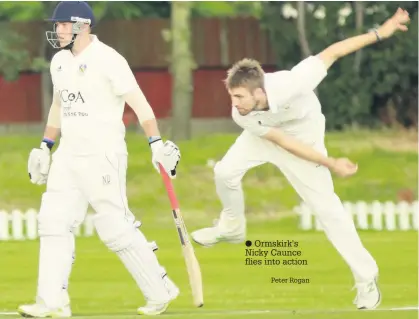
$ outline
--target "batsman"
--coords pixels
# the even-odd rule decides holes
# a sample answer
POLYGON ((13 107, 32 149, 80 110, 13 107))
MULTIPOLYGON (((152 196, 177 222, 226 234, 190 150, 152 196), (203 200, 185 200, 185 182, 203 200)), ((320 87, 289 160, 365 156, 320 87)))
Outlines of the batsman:
POLYGON ((223 207, 217 226, 200 229, 190 234, 196 243, 206 246, 211 246, 219 242, 242 243, 246 236, 246 224, 244 198, 241 181, 248 169, 270 162, 280 170, 303 200, 315 213, 327 237, 351 269, 356 283, 357 295, 354 303, 358 309, 372 309, 378 306, 381 300, 381 294, 377 285, 378 269, 376 262, 363 245, 358 235, 351 216, 346 213, 340 199, 334 189, 331 172, 343 177, 350 176, 357 172, 358 167, 348 159, 330 157, 324 144, 325 120, 320 103, 314 91, 327 74, 328 70, 337 60, 362 48, 389 38, 398 31, 406 31, 410 15, 404 10, 398 9, 396 13, 381 26, 366 33, 334 43, 315 56, 310 56, 291 69, 265 74, 257 61, 249 59, 240 60, 229 70, 225 83, 232 100, 232 118, 244 130, 222 159, 214 168, 216 189, 223 207))
POLYGON ((95 212, 94 225, 99 237, 108 248, 118 256, 141 290, 147 302, 145 306, 138 308, 138 314, 157 315, 165 312, 170 302, 178 296, 180 290, 168 277, 165 270, 159 263, 152 247, 139 228, 141 224, 130 210, 126 194, 127 150, 125 139, 125 127, 122 119, 126 103, 133 109, 148 139, 151 149, 151 162, 159 173, 159 162, 171 178, 176 178, 176 169, 181 156, 178 147, 171 141, 162 142, 153 111, 142 92, 125 58, 112 48, 100 41, 91 31, 95 24, 95 18, 88 4, 81 1, 65 1, 58 4, 50 20, 54 29, 46 33, 49 43, 59 51, 52 58, 50 69, 54 90, 52 103, 40 148, 33 149, 29 155, 28 169, 31 182, 38 185, 46 184, 46 190, 42 197, 38 221, 38 230, 40 241, 38 281, 36 303, 20 306, 17 311, 24 317, 68 317, 72 315, 68 290, 68 282, 72 268, 75 245, 73 230, 84 220, 89 203, 95 212), (59 135, 61 134, 59 146, 51 157, 51 153, 59 135))

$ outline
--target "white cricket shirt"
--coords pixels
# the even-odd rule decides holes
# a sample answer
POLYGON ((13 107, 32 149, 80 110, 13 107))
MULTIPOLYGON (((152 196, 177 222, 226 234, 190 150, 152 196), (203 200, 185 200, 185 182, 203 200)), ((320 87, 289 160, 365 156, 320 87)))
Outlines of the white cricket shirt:
POLYGON ((60 151, 75 155, 90 155, 108 151, 126 154, 127 150, 125 140, 125 127, 122 119, 124 110, 125 102, 122 96, 139 86, 125 58, 112 48, 100 41, 97 36, 91 35, 93 41, 79 55, 75 56, 68 50, 62 50, 55 54, 51 62, 50 69, 54 90, 60 95, 61 113, 61 130, 60 151))
POLYGON ((290 133, 296 133, 303 122, 317 115, 321 115, 321 105, 317 97, 313 91, 324 78, 327 74, 327 70, 323 62, 316 56, 311 56, 302 61, 289 71, 287 70, 270 73, 265 73, 265 91, 268 99, 269 111, 255 111, 243 116, 239 114, 238 110, 233 106, 232 111, 232 119, 242 128, 258 136, 263 136, 269 131, 271 127, 279 127, 290 133))

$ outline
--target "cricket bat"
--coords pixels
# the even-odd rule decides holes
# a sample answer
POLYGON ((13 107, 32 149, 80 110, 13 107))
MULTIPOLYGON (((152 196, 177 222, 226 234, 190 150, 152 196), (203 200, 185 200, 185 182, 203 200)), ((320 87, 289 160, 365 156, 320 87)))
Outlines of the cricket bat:
POLYGON ((191 289, 193 298, 193 302, 196 307, 203 307, 203 288, 201 270, 192 245, 189 238, 189 235, 180 210, 178 201, 170 178, 160 163, 159 165, 161 174, 171 204, 173 217, 178 233, 188 274, 189 282, 191 289))

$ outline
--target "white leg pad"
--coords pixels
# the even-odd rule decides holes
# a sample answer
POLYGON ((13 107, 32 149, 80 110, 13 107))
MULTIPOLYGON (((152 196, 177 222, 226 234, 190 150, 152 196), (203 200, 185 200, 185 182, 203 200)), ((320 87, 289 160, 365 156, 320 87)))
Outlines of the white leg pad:
POLYGON ((38 219, 38 230, 40 241, 39 271, 38 276, 37 302, 41 302, 51 309, 57 309, 63 306, 62 290, 63 286, 67 284, 73 261, 74 245, 74 236, 71 231, 75 220, 75 216, 74 211, 82 209, 78 193, 73 194, 69 193, 64 194, 51 192, 43 193, 42 199, 42 203, 38 219), (74 205, 66 205, 71 201, 74 205))
MULTIPOLYGON (((154 252, 156 252, 158 249, 157 243, 154 241, 150 242, 148 242, 148 247, 154 252)), ((160 265, 159 267, 160 271, 160 274, 163 279, 167 274, 166 269, 160 265)))
POLYGON ((67 268, 65 272, 64 280, 62 289, 67 291, 69 283, 69 279, 72 269, 73 266, 75 262, 75 238, 74 233, 71 233, 71 240, 70 238, 71 250, 73 251, 72 256, 72 262, 67 265, 67 268))
POLYGON ((131 222, 114 214, 102 214, 95 217, 95 225, 100 238, 107 246, 112 251, 116 253, 132 276, 143 293, 148 302, 159 304, 169 302, 171 299, 161 275, 161 270, 157 258, 142 232, 131 222))

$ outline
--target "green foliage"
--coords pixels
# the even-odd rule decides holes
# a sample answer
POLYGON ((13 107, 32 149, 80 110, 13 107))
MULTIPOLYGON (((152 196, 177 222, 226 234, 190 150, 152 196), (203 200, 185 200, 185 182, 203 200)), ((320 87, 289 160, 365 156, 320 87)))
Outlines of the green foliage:
POLYGON ((97 20, 120 19, 128 20, 131 19, 136 19, 142 17, 170 18, 171 5, 169 1, 128 1, 124 2, 114 1, 93 1, 91 5, 97 20))
POLYGON ((17 79, 20 71, 24 70, 28 63, 29 56, 27 51, 21 50, 15 48, 21 46, 25 39, 18 34, 13 32, 5 31, 4 28, 0 28, 0 73, 6 81, 13 81, 17 79))
POLYGON ((255 2, 251 1, 247 2, 233 1, 198 1, 193 3, 193 16, 212 17, 225 17, 248 16, 259 17, 262 10, 262 6, 260 2, 255 2))
POLYGON ((122 19, 129 19, 141 17, 142 13, 139 7, 135 5, 135 2, 124 2, 122 5, 120 2, 108 1, 99 1, 97 2, 92 2, 92 9, 94 12, 95 16, 98 21, 102 19, 113 19, 117 18, 122 19))
POLYGON ((42 57, 37 57, 33 59, 31 65, 31 71, 38 72, 48 71, 49 69, 49 62, 47 61, 42 57))
MULTIPOLYGON (((361 53, 361 62, 359 70, 354 69, 356 54, 352 54, 337 61, 328 71, 328 75, 318 87, 319 96, 323 106, 323 110, 328 119, 327 124, 329 129, 340 129, 346 126, 361 125, 371 126, 383 124, 393 124, 397 122, 403 125, 408 126, 417 124, 417 109, 418 95, 417 91, 418 63, 418 2, 363 2, 364 8, 364 21, 362 29, 357 32, 355 21, 355 10, 353 2, 313 2, 306 4, 305 18, 307 37, 312 54, 316 54, 335 42, 366 32, 375 25, 382 23, 394 13, 399 5, 410 12, 411 21, 408 32, 397 34, 392 38, 363 49, 361 53), (349 6, 353 11, 347 16, 345 25, 338 24, 339 11, 345 6, 349 6), (314 12, 325 7, 325 17, 321 19, 316 18, 314 12)), ((296 9, 296 4, 288 2, 266 2, 264 6, 261 22, 268 31, 277 56, 278 65, 279 69, 289 69, 303 59, 298 38, 295 17, 286 18, 282 15, 285 6, 292 6, 296 9)))
MULTIPOLYGON (((170 12, 170 3, 165 1, 147 2, 135 2, 129 1, 125 2, 105 1, 95 1, 89 3, 94 11, 95 16, 98 21, 102 19, 129 19, 138 18, 143 16, 156 17, 168 17, 170 12)), ((15 21, 35 21, 43 19, 52 14, 53 10, 58 3, 57 1, 39 2, 30 2, 24 1, 22 2, 7 1, 3 2, 0 2, 0 20, 15 21)))
POLYGON ((16 1, 2 1, 0 4, 0 19, 4 20, 15 21, 34 21, 39 19, 44 16, 45 7, 45 3, 41 1, 37 2, 38 1, 22 1, 24 2, 16 1))
MULTIPOLYGON (((12 81, 17 79, 21 71, 29 70, 38 72, 48 70, 48 63, 44 57, 37 57, 30 61, 28 51, 24 49, 26 38, 16 32, 10 30, 4 21, 0 30, 0 72, 6 81, 12 81)), ((16 22, 33 21, 38 21, 46 18, 51 13, 57 2, 13 2, 8 1, 4 2, 0 2, 0 20, 16 22)))
MULTIPOLYGON (((44 71, 48 69, 48 62, 45 57, 41 56, 29 61, 29 53, 24 48, 25 38, 17 33, 11 31, 4 23, 0 30, 0 73, 6 81, 12 81, 17 79, 21 71, 25 70, 40 71, 44 71)), ((157 8, 157 5, 162 3, 97 1, 90 3, 98 21, 102 19, 131 19, 140 17, 146 14, 154 16, 166 11, 157 8)), ((0 3, 0 21, 24 22, 29 21, 37 21, 42 20, 50 16, 58 2, 54 1, 46 2, 18 2, 6 1, 0 3)))

